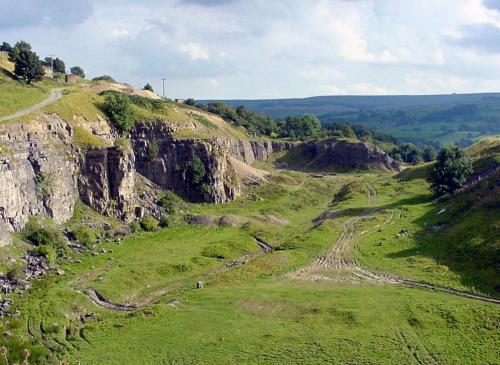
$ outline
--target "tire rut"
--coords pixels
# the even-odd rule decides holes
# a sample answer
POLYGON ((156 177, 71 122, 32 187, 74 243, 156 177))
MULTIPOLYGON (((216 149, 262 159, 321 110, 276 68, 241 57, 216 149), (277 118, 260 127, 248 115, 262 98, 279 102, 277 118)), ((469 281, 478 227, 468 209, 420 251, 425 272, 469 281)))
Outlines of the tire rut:
MULTIPOLYGON (((369 282, 383 284, 399 285, 440 292, 462 297, 496 304, 500 304, 500 299, 442 286, 436 285, 421 281, 409 279, 391 274, 378 272, 362 266, 357 261, 353 256, 352 252, 355 247, 356 230, 355 226, 360 221, 371 214, 380 213, 380 211, 370 211, 370 212, 351 218, 344 223, 342 232, 336 242, 328 248, 325 254, 315 259, 311 264, 296 271, 286 274, 289 278, 302 280, 315 281, 362 282, 369 282)), ((394 209, 391 213, 389 218, 381 224, 377 224, 369 230, 361 232, 358 236, 380 229, 389 224, 393 223, 400 218, 401 214, 400 210, 394 209)))

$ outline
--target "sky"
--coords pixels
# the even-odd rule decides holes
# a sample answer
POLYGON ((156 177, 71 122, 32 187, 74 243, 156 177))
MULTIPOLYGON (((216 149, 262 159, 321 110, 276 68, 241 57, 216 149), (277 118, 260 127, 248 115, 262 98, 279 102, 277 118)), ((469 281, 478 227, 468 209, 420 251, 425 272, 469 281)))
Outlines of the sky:
POLYGON ((21 0, 0 0, 0 40, 13 44, 19 40, 27 40, 41 58, 54 54, 64 60, 68 66, 81 65, 89 78, 105 74, 137 87, 148 82, 162 95, 162 78, 166 78, 166 96, 173 98, 222 99, 290 98, 323 95, 362 95, 459 93, 500 91, 500 0, 193 0, 21 0))

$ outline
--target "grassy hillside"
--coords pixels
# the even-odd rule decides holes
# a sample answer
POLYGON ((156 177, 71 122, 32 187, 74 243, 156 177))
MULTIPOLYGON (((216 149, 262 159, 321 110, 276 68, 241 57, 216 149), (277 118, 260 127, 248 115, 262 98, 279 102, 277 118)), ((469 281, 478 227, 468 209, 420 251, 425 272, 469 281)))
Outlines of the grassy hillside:
POLYGON ((53 82, 48 80, 31 85, 27 85, 14 80, 12 72, 14 71, 14 65, 9 61, 6 53, 0 51, 0 117, 9 115, 21 109, 31 106, 40 102, 48 97, 51 88, 55 87, 53 82))
MULTIPOLYGON (((341 364, 495 363, 497 359, 499 314, 497 306, 447 294, 356 278, 350 270, 326 266, 309 277, 296 274, 330 252, 327 248, 342 244, 352 244, 344 259, 361 263, 361 267, 453 288, 498 295, 498 273, 495 264, 498 253, 498 207, 489 205, 485 186, 479 185, 457 197, 437 203, 419 174, 403 180, 386 173, 342 174, 320 177, 301 172, 277 171, 266 165, 272 174, 265 183, 248 189, 241 199, 224 205, 188 204, 178 216, 180 222, 185 214, 207 217, 204 221, 213 222, 223 216, 228 224, 222 226, 181 224, 152 233, 138 233, 117 243, 103 242, 89 252, 71 252, 71 259, 58 262, 66 273, 61 276, 53 275, 38 282, 30 294, 16 299, 15 304, 22 314, 16 321, 2 323, 0 331, 11 330, 15 335, 5 341, 11 348, 33 341, 26 328, 41 342, 34 353, 42 358, 51 353, 72 363, 139 364, 149 363, 244 364, 311 364, 335 362, 341 364), (120 312, 98 307, 83 293, 89 287, 96 289, 105 297, 114 302, 147 306, 138 311, 120 312), (257 237, 280 249, 270 253, 261 253, 253 237, 257 237), (82 321, 81 317, 94 311, 99 319, 82 321), (242 256, 245 263, 225 265, 242 256), (195 282, 202 280, 205 289, 195 289, 195 282)), ((70 226, 86 220, 99 221, 99 217, 79 208, 70 226)), ((485 157, 484 147, 474 146, 475 155, 485 157)), ((482 142, 491 148, 494 143, 482 142)))
POLYGON ((308 113, 316 114, 323 123, 359 123, 371 128, 390 134, 404 141, 423 143, 433 142, 443 144, 460 142, 464 144, 468 144, 482 136, 494 134, 500 134, 500 94, 494 93, 482 94, 461 94, 418 96, 329 96, 300 99, 252 100, 230 100, 225 102, 231 105, 245 105, 248 109, 270 115, 277 118, 308 113))

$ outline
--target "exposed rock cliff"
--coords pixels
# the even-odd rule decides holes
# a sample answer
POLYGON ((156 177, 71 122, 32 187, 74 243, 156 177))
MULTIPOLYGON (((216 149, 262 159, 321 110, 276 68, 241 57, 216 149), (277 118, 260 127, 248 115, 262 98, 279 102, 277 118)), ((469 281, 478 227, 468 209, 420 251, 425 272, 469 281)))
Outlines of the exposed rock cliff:
POLYGON ((77 181, 78 166, 73 147, 71 143, 73 139, 73 132, 69 125, 56 115, 41 115, 38 119, 30 123, 20 124, 2 125, 0 132, 0 144, 4 153, 0 153, 0 230, 11 231, 18 231, 25 225, 31 215, 44 214, 51 216, 56 222, 61 223, 71 217, 75 202, 78 198, 77 181))
POLYGON ((344 169, 384 169, 394 171, 400 171, 399 163, 390 158, 383 150, 373 144, 362 142, 354 142, 342 140, 327 140, 325 141, 304 143, 296 146, 290 153, 279 161, 291 167, 307 169, 315 169, 322 170, 331 168, 344 169))
POLYGON ((135 176, 135 172, 134 155, 125 149, 126 148, 114 147, 93 149, 85 153, 82 159, 79 180, 79 190, 82 201, 100 213, 127 220, 133 217, 135 198, 134 188, 135 176))

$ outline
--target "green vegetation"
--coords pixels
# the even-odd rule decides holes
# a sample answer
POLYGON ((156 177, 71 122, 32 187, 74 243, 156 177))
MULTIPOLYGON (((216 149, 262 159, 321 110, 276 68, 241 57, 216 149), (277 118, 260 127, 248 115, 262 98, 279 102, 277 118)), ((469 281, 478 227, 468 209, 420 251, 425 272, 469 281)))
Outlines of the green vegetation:
POLYGON ((83 79, 85 79, 85 74, 83 69, 79 66, 74 66, 70 68, 71 75, 72 74, 81 77, 83 79))
POLYGON ((103 109, 108 115, 110 119, 117 128, 122 132, 127 131, 133 127, 134 121, 134 117, 133 112, 131 108, 129 99, 126 95, 119 93, 106 93, 103 109))
MULTIPOLYGON (((243 363, 326 363, 332 359, 342 363, 384 364, 388 362, 415 363, 424 359, 445 363, 470 363, 495 362, 498 339, 496 324, 499 318, 496 306, 446 294, 399 286, 345 281, 306 281, 289 277, 290 273, 310 264, 340 237, 345 223, 354 218, 361 218, 355 226, 356 247, 351 254, 364 265, 386 272, 447 286, 494 294, 499 275, 492 270, 494 257, 498 254, 498 212, 482 205, 469 206, 478 191, 471 191, 459 199, 435 203, 424 179, 397 180, 387 174, 341 174, 316 178, 302 172, 272 172, 267 182, 249 189, 242 198, 224 205, 190 204, 186 207, 190 214, 240 222, 237 226, 205 226, 178 224, 153 232, 138 232, 116 244, 99 244, 104 253, 96 256, 71 252, 81 263, 59 262, 66 272, 65 276, 51 276, 38 282, 30 294, 17 300, 16 308, 23 313, 16 328, 2 322, 2 331, 9 329, 22 344, 39 351, 37 358, 40 363, 55 363, 52 353, 71 362, 120 364, 169 363, 232 363, 235 359, 243 363), (112 302, 145 305, 144 309, 132 312, 119 312, 97 307, 82 293, 91 286, 112 302), (53 352, 32 344, 26 332, 27 322, 36 336, 51 344, 53 352), (256 236, 281 249, 271 253, 258 254, 256 236), (96 311, 98 320, 82 323, 80 316, 96 311), (224 264, 245 255, 248 263, 234 266, 224 264), (205 289, 195 290, 195 283, 200 280, 205 283, 205 289), (389 221, 381 230, 373 227, 389 221), (435 213, 445 207, 444 215, 435 213)), ((71 225, 101 221, 96 214, 79 205, 71 225)), ((159 199, 166 210, 178 199, 168 192, 159 199)), ((492 186, 477 186, 487 203, 492 186)), ((327 276, 340 274, 331 269, 320 274, 327 276)))
POLYGON ((86 226, 79 226, 72 230, 72 232, 71 232, 76 240, 81 244, 85 246, 89 247, 95 243, 97 239, 96 233, 93 230, 86 226))
POLYGON ((194 185, 200 185, 203 180, 206 174, 205 166, 199 157, 199 156, 195 155, 188 164, 187 170, 190 177, 191 181, 194 185))
POLYGON ((452 193, 464 185, 466 180, 473 172, 471 159, 457 146, 447 146, 441 150, 437 156, 437 160, 432 169, 430 179, 432 183, 432 189, 438 194, 452 193))
POLYGON ((91 80, 94 81, 105 81, 115 83, 117 82, 110 76, 108 75, 101 75, 103 76, 96 77, 91 80))
MULTIPOLYGON (((51 252, 54 250, 59 255, 63 255, 66 251, 66 247, 62 235, 49 218, 43 217, 32 217, 23 229, 22 235, 25 240, 40 248, 41 249, 40 253, 51 252), (44 247, 47 251, 43 251, 44 247)), ((48 255, 47 258, 51 258, 48 255)))
POLYGON ((443 145, 457 143, 463 147, 487 135, 500 135, 500 125, 498 116, 500 112, 500 98, 498 93, 484 93, 482 94, 462 94, 407 96, 324 96, 301 99, 251 100, 230 100, 224 102, 234 107, 243 105, 249 110, 263 114, 278 119, 296 115, 313 114, 317 116, 325 126, 332 123, 345 124, 360 124, 378 131, 389 134, 403 141, 423 146, 431 144, 435 148, 439 148, 443 145))
POLYGON ((140 225, 143 230, 147 232, 152 232, 157 231, 160 227, 159 228, 159 223, 155 218, 151 217, 145 217, 140 221, 140 225))
POLYGON ((149 91, 154 92, 153 88, 148 82, 143 88, 143 90, 145 90, 149 91))

